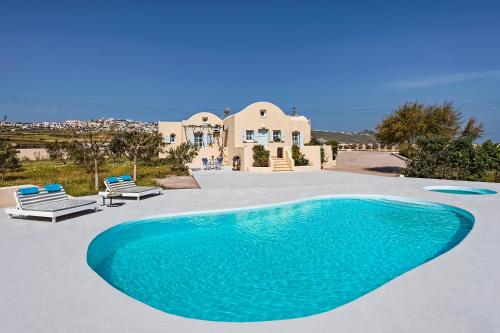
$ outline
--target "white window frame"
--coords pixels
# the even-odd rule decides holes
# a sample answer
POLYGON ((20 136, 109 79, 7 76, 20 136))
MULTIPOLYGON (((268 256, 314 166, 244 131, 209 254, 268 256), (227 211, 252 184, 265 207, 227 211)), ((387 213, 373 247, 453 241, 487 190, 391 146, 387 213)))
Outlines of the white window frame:
POLYGON ((201 149, 203 146, 203 133, 201 132, 195 132, 194 135, 194 145, 199 149, 201 149))
POLYGON ((282 142, 282 135, 281 130, 273 130, 272 133, 272 141, 275 142, 282 142))
POLYGON ((251 142, 255 141, 255 131, 253 130, 246 130, 245 133, 245 142, 251 142))
POLYGON ((292 142, 292 145, 294 145, 294 144, 298 146, 300 145, 300 132, 297 131, 293 131, 292 134, 291 138, 292 142))

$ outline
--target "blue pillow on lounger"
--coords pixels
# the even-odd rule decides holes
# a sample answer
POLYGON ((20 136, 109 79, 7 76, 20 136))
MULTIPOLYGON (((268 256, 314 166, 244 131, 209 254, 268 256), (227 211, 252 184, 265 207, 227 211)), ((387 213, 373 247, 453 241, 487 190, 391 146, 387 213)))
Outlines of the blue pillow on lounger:
POLYGON ((32 187, 28 187, 22 188, 19 189, 18 192, 23 195, 37 194, 39 193, 39 189, 37 187, 33 186, 32 187))
POLYGON ((122 180, 125 181, 132 181, 132 180, 131 176, 127 175, 123 175, 125 176, 121 176, 122 180))
POLYGON ((62 186, 59 184, 48 184, 44 186, 46 191, 50 193, 54 192, 58 192, 62 190, 62 186))
POLYGON ((119 181, 117 177, 109 177, 105 179, 107 180, 106 181, 109 183, 117 183, 119 181))

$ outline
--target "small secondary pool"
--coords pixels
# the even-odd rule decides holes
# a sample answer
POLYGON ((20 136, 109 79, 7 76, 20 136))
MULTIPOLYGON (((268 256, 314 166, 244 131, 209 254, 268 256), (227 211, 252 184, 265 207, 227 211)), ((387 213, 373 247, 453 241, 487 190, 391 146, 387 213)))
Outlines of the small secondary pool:
POLYGON ((492 190, 481 188, 464 187, 458 186, 427 186, 422 189, 429 191, 445 193, 453 194, 472 195, 479 195, 496 194, 497 192, 492 190))
POLYGON ((387 197, 352 196, 319 198, 257 208, 155 218, 118 225, 98 235, 90 244, 87 255, 88 265, 111 285, 133 298, 168 313, 185 317, 212 321, 243 322, 290 319, 312 315, 330 310, 357 299, 402 274, 448 251, 460 242, 473 227, 474 219, 470 213, 454 207, 434 203, 411 201, 387 197))

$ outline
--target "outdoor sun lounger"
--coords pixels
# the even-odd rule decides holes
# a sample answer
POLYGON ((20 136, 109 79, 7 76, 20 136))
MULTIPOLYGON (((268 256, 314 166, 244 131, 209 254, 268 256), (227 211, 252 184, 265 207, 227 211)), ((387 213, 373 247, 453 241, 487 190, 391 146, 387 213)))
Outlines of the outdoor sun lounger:
POLYGON ((11 219, 14 216, 27 216, 46 217, 51 218, 52 222, 56 222, 57 217, 77 212, 88 210, 92 210, 97 211, 97 202, 94 200, 69 198, 60 184, 50 184, 43 187, 32 186, 20 189, 14 193, 17 205, 16 207, 4 209, 11 219))
POLYGON ((115 192, 119 193, 124 197, 128 197, 135 198, 139 201, 141 197, 146 196, 153 194, 161 194, 163 190, 159 187, 137 186, 130 176, 122 176, 120 177, 109 177, 105 179, 104 183, 108 192, 115 192))

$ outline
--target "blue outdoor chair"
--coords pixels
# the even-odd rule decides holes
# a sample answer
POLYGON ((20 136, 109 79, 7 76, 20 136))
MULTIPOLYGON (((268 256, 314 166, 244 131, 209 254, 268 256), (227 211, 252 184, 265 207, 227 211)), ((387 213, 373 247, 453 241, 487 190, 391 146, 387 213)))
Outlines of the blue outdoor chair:
POLYGON ((208 159, 206 158, 202 158, 203 168, 205 170, 209 170, 210 166, 209 167, 208 159))
POLYGON ((223 158, 219 157, 216 160, 216 162, 215 169, 220 170, 222 169, 223 158))

